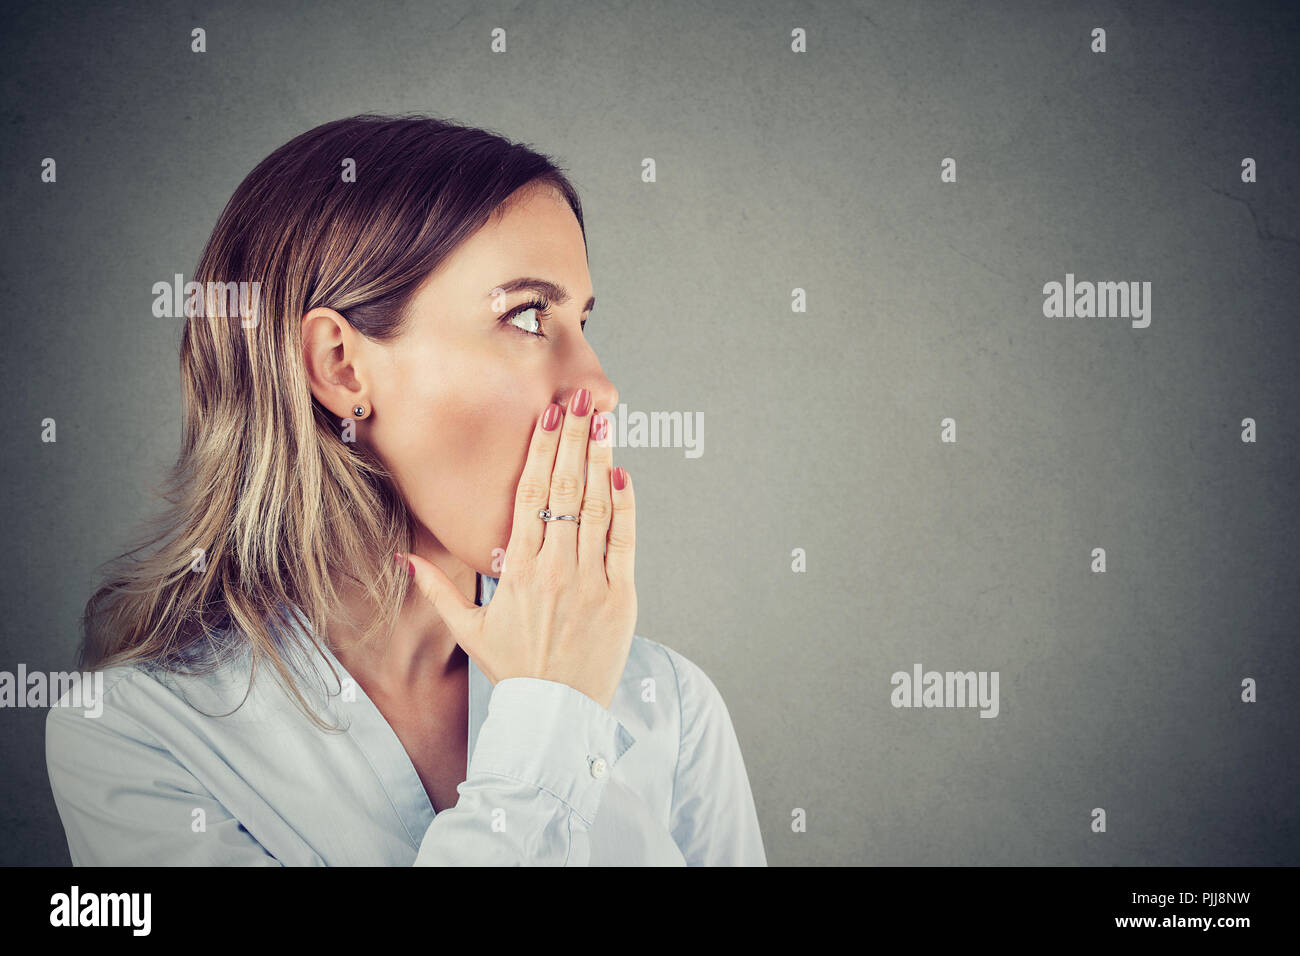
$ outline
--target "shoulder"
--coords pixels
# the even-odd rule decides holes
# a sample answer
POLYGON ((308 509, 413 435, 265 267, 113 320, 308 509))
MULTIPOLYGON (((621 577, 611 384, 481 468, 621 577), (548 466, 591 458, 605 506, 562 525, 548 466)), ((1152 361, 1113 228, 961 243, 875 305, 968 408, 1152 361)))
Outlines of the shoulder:
POLYGON ((726 708, 719 690, 703 668, 681 652, 660 642, 637 635, 633 638, 625 678, 644 684, 645 677, 655 678, 661 692, 671 694, 679 705, 684 737, 694 722, 722 715, 726 718, 726 708))
POLYGON ((119 665, 87 672, 72 672, 64 684, 61 695, 52 702, 45 721, 48 741, 82 735, 81 731, 101 732, 106 729, 125 730, 138 729, 145 703, 151 695, 150 684, 154 682, 145 668, 138 665, 119 665))
POLYGON ((44 752, 48 776, 61 814, 70 803, 90 806, 107 799, 114 792, 115 782, 143 771, 160 776, 166 761, 165 724, 153 680, 143 668, 135 665, 121 665, 73 675, 71 685, 51 704, 45 719, 44 752))
POLYGON ((44 748, 46 770, 60 811, 96 813, 95 807, 107 801, 151 800, 140 782, 148 781, 152 792, 209 794, 210 781, 241 772, 231 768, 264 742, 291 747, 308 740, 290 702, 258 666, 252 682, 246 660, 226 659, 215 664, 178 671, 144 663, 121 664, 82 674, 79 684, 60 696, 46 714, 44 748))
POLYGON ((223 713, 237 707, 246 699, 256 707, 255 696, 249 693, 249 671, 246 660, 228 659, 202 670, 174 671, 143 663, 121 664, 94 671, 70 674, 65 691, 51 705, 45 721, 47 751, 69 745, 92 746, 110 736, 127 737, 156 748, 166 746, 167 738, 183 725, 194 726, 194 720, 206 712, 223 713))
POLYGON ((659 661, 670 673, 680 715, 672 775, 673 785, 669 800, 670 830, 688 864, 764 864, 765 856, 742 749, 727 706, 717 686, 703 668, 686 655, 662 643, 638 638, 633 642, 640 658, 659 661))

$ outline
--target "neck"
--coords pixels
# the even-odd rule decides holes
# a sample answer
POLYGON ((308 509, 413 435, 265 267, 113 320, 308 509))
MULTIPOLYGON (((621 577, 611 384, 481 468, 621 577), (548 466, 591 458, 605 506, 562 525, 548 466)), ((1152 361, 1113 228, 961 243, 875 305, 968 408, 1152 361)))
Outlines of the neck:
MULTIPOLYGON (((385 643, 381 636, 368 648, 357 643, 362 630, 353 623, 371 620, 381 612, 354 583, 336 585, 343 600, 344 616, 330 623, 329 636, 331 650, 351 675, 363 683, 378 686, 394 694, 401 694, 456 676, 468 663, 467 657, 434 607, 415 586, 410 587, 389 639, 385 643)), ((439 567, 471 602, 476 600, 477 572, 439 546, 417 544, 415 553, 439 567)))

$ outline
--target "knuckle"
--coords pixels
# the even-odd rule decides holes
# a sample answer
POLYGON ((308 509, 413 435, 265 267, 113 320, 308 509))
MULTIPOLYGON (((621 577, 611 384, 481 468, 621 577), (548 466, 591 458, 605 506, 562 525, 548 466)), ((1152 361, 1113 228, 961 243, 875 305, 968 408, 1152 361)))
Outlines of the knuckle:
POLYGON ((589 437, 589 424, 587 420, 575 417, 572 418, 573 426, 565 429, 561 439, 563 443, 578 449, 583 449, 587 444, 589 437))
POLYGON ((581 490, 577 478, 571 474, 563 473, 552 476, 550 488, 551 494, 554 498, 567 499, 576 497, 581 490))
POLYGON ((528 559, 520 559, 512 562, 510 566, 511 574, 507 577, 502 578, 501 587, 505 587, 508 583, 511 588, 516 588, 524 592, 530 589, 536 576, 539 559, 536 555, 528 559))
POLYGON ((610 516, 610 505, 605 499, 598 497, 589 497, 583 502, 582 513, 582 521, 590 520, 599 523, 604 521, 610 516))
POLYGON ((549 491, 547 483, 537 478, 524 476, 519 482, 516 498, 518 503, 525 507, 535 507, 540 508, 545 505, 549 491))
POLYGON ((631 551, 634 547, 635 539, 634 535, 625 529, 612 529, 608 537, 608 550, 623 553, 631 551))
POLYGON ((537 564, 534 570, 533 583, 547 593, 553 593, 559 591, 564 584, 569 575, 568 570, 557 560, 553 556, 546 558, 537 564))

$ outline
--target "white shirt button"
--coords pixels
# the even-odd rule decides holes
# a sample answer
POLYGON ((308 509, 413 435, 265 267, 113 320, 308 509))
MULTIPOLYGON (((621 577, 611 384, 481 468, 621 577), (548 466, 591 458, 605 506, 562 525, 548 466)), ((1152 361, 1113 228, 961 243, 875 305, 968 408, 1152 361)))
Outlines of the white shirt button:
POLYGON ((601 778, 607 773, 607 762, 602 758, 598 757, 591 761, 590 768, 591 775, 596 778, 601 778))

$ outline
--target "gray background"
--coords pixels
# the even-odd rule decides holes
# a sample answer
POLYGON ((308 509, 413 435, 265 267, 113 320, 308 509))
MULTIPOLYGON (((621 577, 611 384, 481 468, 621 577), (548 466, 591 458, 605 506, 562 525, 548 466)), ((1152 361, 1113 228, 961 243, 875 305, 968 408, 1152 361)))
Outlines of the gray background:
MULTIPOLYGON (((1 579, 0 669, 68 670, 96 566, 126 547, 179 443, 178 321, 153 318, 151 284, 189 274, 225 200, 254 164, 300 131, 352 113, 422 111, 490 128, 549 153, 571 172, 584 200, 598 308, 587 331, 630 411, 704 412, 704 456, 669 448, 615 449, 637 482, 639 633, 680 650, 710 673, 727 702, 745 755, 771 864, 1300 864, 1297 812, 1297 294, 1300 290, 1297 16, 1294 4, 540 3, 311 4, 17 6, 0 41, 3 105, 4 516, 11 563, 1 579), (930 670, 999 670, 1001 713, 891 708, 889 675, 917 661, 930 670), (1077 278, 1152 282, 1152 321, 1044 319, 1042 285, 1077 278), (508 30, 508 54, 489 53, 491 28, 508 30), (789 52, 791 28, 807 29, 809 53, 789 52), (44 156, 58 159, 58 184, 39 182, 44 156), (939 421, 957 419, 958 444, 940 443, 939 421), (1245 676, 1259 681, 1259 703, 1239 702, 1245 676), (1259 182, 1239 182, 1243 156, 1258 161, 1259 182), (1239 441, 1244 416, 1258 420, 1258 444, 1239 441), (207 54, 190 53, 192 27, 207 29, 207 54), (1108 833, 1090 832, 1091 808, 1107 809, 1108 833), (1107 29, 1108 53, 1089 52, 1094 26, 1107 29), (956 158, 958 183, 940 183, 939 163, 956 158), (1090 572, 1092 548, 1107 549, 1108 573, 1090 572), (791 549, 807 549, 808 573, 791 573, 791 549), (44 417, 58 420, 57 444, 39 441, 44 417), (808 313, 791 313, 793 288, 807 289, 808 313), (639 181, 645 156, 656 158, 658 182, 639 181), (791 832, 792 808, 807 810, 808 832, 791 832)), ((43 710, 0 710, 0 863, 68 862, 43 763, 43 710)))

